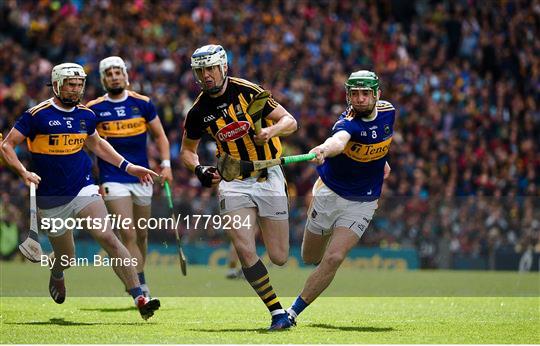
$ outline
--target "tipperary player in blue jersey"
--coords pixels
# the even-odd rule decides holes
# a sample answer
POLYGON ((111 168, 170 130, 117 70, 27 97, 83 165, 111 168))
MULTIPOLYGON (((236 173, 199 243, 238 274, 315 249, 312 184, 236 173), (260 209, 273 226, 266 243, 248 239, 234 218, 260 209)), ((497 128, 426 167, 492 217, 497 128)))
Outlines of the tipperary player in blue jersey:
POLYGON ((339 118, 332 129, 332 136, 322 144, 309 151, 316 154, 317 169, 320 176, 313 188, 313 199, 309 208, 302 246, 302 258, 307 264, 319 264, 308 278, 302 291, 288 311, 290 320, 295 323, 297 316, 327 288, 348 252, 356 245, 367 228, 377 207, 377 201, 380 196, 384 178, 389 174, 390 168, 387 162, 387 154, 392 140, 395 115, 394 107, 388 102, 380 100, 379 80, 376 74, 370 71, 362 70, 351 74, 345 84, 348 108, 339 118))
MULTIPOLYGON (((99 69, 102 86, 107 93, 103 96, 91 101, 86 105, 97 115, 97 130, 101 137, 105 139, 123 156, 132 163, 149 168, 147 153, 147 128, 157 144, 161 160, 162 185, 165 180, 172 182, 172 175, 170 159, 169 143, 153 103, 148 97, 126 89, 129 85, 127 69, 124 60, 116 55, 100 60, 99 69)), ((122 241, 133 257, 138 259, 137 272, 145 295, 150 296, 149 290, 144 273, 148 233, 146 228, 141 228, 146 222, 139 223, 139 219, 148 219, 151 214, 151 201, 153 189, 151 185, 143 185, 134 177, 103 159, 98 158, 99 177, 107 207, 110 213, 133 221, 130 227, 119 229, 122 241)))
POLYGON ((49 292, 54 301, 59 304, 64 302, 66 295, 64 279, 64 270, 76 263, 72 226, 78 228, 75 224, 83 225, 108 254, 110 264, 118 276, 128 288, 143 318, 148 320, 160 306, 159 300, 152 300, 144 296, 135 269, 136 261, 116 236, 112 230, 105 206, 91 175, 91 160, 82 148, 87 148, 102 159, 118 167, 145 184, 151 184, 156 173, 144 167, 130 163, 113 149, 108 142, 102 139, 96 131, 96 117, 90 109, 80 104, 84 91, 86 76, 82 66, 72 63, 64 63, 54 67, 51 76, 51 83, 54 96, 23 113, 1 145, 1 151, 7 164, 18 173, 27 185, 33 183, 37 185, 37 202, 42 222, 47 219, 56 224, 56 220, 64 220, 56 227, 47 231, 54 252, 48 259, 51 270, 49 285, 49 292), (19 160, 15 151, 16 146, 22 143, 26 138, 35 173, 27 170, 19 160))

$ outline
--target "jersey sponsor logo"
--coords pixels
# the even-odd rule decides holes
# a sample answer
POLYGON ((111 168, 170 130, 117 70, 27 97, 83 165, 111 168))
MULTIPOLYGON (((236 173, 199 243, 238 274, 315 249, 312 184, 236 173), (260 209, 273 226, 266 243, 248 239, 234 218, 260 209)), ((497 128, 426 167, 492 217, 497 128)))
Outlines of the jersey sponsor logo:
POLYGON ((36 136, 33 140, 27 139, 28 147, 30 152, 38 154, 61 155, 70 155, 79 152, 83 147, 88 134, 76 134, 72 133, 70 134, 41 134, 36 136))
POLYGON ((62 125, 60 121, 56 120, 52 120, 48 122, 48 125, 52 127, 55 126, 60 126, 62 125))
POLYGON ((143 117, 134 118, 123 120, 112 121, 106 122, 102 122, 98 124, 97 129, 100 136, 105 137, 127 137, 134 136, 142 134, 146 132, 146 121, 143 117))
POLYGON ((248 121, 239 121, 237 122, 230 123, 222 128, 217 132, 216 136, 220 141, 231 142, 243 137, 248 133, 251 126, 248 121))
POLYGON ((348 142, 343 152, 346 156, 356 161, 361 162, 368 162, 380 159, 384 157, 388 153, 392 138, 391 137, 386 140, 378 143, 370 144, 365 144, 352 141, 348 142))

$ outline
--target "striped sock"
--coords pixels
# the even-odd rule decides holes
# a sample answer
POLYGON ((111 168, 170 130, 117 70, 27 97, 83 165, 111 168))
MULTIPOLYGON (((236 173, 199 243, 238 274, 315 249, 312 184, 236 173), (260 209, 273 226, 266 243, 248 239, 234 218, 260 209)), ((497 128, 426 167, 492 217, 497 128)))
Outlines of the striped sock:
POLYGON ((270 312, 272 316, 283 313, 285 313, 273 288, 270 283, 268 272, 265 266, 260 259, 252 267, 246 268, 242 268, 245 277, 265 304, 270 312))

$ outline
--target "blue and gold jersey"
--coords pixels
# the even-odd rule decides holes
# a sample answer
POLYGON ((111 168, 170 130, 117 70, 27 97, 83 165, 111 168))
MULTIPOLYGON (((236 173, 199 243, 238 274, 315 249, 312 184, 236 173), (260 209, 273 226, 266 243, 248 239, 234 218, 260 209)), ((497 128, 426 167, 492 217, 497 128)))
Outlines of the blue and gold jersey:
POLYGON ((46 209, 65 204, 72 200, 79 192, 83 188, 94 183, 91 173, 92 164, 89 157, 83 149, 87 137, 95 133, 96 127, 96 118, 93 112, 83 105, 78 105, 67 111, 59 108, 49 99, 24 112, 13 127, 27 137, 27 145, 32 157, 32 168, 42 179, 37 190, 37 201, 38 207, 46 209))
MULTIPOLYGON (((125 97, 119 100, 112 100, 106 95, 89 102, 87 106, 94 111, 97 117, 97 130, 101 137, 107 140, 115 149, 119 153, 127 160, 134 164, 149 168, 147 153, 147 131, 148 123, 154 119, 157 115, 155 107, 149 98, 132 91, 125 91, 125 97)), ((125 171, 98 158, 98 162, 100 182, 139 183, 138 178, 127 174, 125 171)))
POLYGON ((340 131, 345 131, 352 135, 343 152, 335 157, 327 158, 323 164, 316 168, 323 182, 332 190, 343 198, 356 201, 367 201, 374 200, 380 197, 384 173, 384 168, 392 139, 395 116, 395 110, 391 103, 384 101, 377 101, 377 114, 374 120, 366 121, 357 117, 353 117, 346 111, 339 118, 332 130, 332 135, 340 131))

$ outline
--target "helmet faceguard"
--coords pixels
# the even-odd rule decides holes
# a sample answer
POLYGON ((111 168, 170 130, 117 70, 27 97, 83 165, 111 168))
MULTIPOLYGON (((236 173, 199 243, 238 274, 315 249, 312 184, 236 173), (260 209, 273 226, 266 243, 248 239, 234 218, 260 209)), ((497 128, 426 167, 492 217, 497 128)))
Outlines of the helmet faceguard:
MULTIPOLYGON (((352 108, 351 97, 351 90, 371 90, 376 101, 378 101, 379 89, 379 79, 377 75, 373 72, 366 70, 362 70, 351 73, 351 74, 345 83, 346 95, 347 103, 348 107, 352 108)), ((372 109, 368 112, 371 113, 372 109)), ((364 116, 364 114, 361 115, 364 116)))
POLYGON ((54 95, 65 105, 71 107, 79 104, 82 99, 84 92, 86 80, 86 74, 82 66, 74 63, 65 63, 54 66, 51 73, 51 83, 54 95), (71 78, 82 79, 83 81, 83 86, 78 96, 78 100, 63 98, 61 94, 61 90, 64 83, 66 79, 73 79, 71 78))
POLYGON ((195 50, 191 57, 191 65, 195 80, 204 91, 213 94, 220 92, 225 82, 227 74, 227 64, 228 64, 226 52, 221 45, 206 45, 195 50), (221 84, 210 88, 206 87, 204 79, 204 69, 213 66, 219 66, 222 76, 222 80, 221 84))
POLYGON ((126 64, 121 57, 115 56, 110 56, 100 61, 99 68, 101 83, 104 90, 112 94, 119 94, 123 92, 125 88, 108 88, 105 83, 106 71, 111 68, 115 67, 121 69, 125 77, 126 86, 129 86, 129 81, 126 64))

